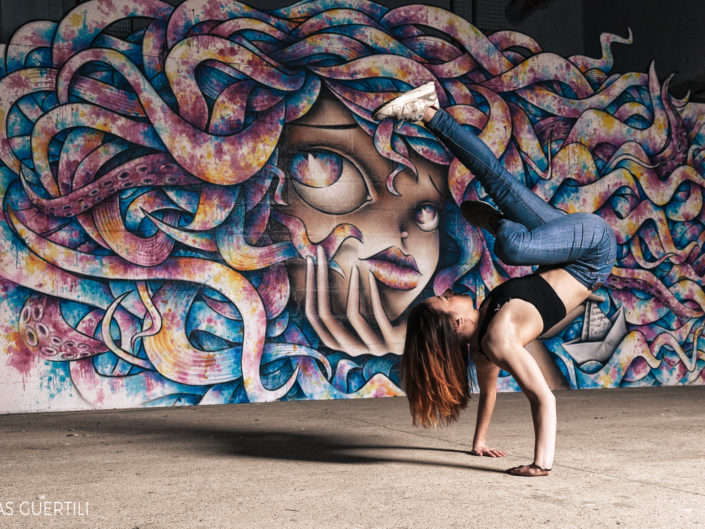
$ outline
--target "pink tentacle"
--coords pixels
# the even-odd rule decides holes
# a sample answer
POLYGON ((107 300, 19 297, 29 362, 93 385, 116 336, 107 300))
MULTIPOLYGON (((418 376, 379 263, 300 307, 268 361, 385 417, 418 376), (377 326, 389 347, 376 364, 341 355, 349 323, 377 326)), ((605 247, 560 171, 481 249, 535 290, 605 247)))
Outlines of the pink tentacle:
MULTIPOLYGON (((217 184, 235 184, 246 180, 262 168, 273 152, 281 133, 286 109, 283 102, 262 113, 260 117, 240 133, 227 136, 213 136, 192 126, 179 115, 172 111, 138 69, 122 55, 111 50, 90 49, 73 56, 62 70, 57 96, 61 102, 65 100, 69 83, 77 69, 88 61, 100 61, 108 63, 123 75, 134 88, 154 128, 149 128, 148 132, 157 134, 170 153, 183 169, 205 181, 217 184), (229 159, 229 164, 222 164, 222 159, 229 159), (255 137, 258 141, 250 141, 250 137, 255 137)), ((124 130, 120 127, 112 132, 127 138, 136 137, 130 141, 143 145, 134 131, 139 127, 132 122, 133 128, 124 130)), ((130 121, 123 118, 112 118, 111 122, 130 121)), ((93 108, 92 115, 98 111, 93 108)))
POLYGON ((244 226, 245 218, 244 205, 240 203, 231 217, 231 223, 220 225, 216 230, 216 241, 218 250, 223 258, 229 265, 238 270, 257 270, 285 260, 295 256, 297 252, 289 242, 283 242, 261 246, 252 246, 246 239, 244 226))
POLYGON ((521 108, 509 102, 509 108, 511 115, 513 135, 518 144, 520 151, 528 156, 533 164, 539 165, 545 169, 549 165, 541 145, 536 135, 536 133, 527 115, 521 108))
POLYGON ((63 65, 69 58, 92 43, 94 39, 105 27, 118 20, 134 16, 167 20, 174 7, 160 0, 122 0, 118 3, 111 0, 95 0, 79 5, 66 15, 59 24, 53 42, 52 55, 55 67, 63 65))
POLYGON ((408 158, 408 151, 405 144, 401 142, 397 142, 393 145, 394 120, 390 119, 385 119, 378 126, 373 139, 375 146, 380 154, 386 158, 393 161, 402 166, 395 168, 391 174, 387 176, 387 182, 386 186, 389 193, 393 195, 399 195, 394 186, 394 177, 405 167, 409 168, 415 176, 417 174, 417 170, 414 164, 408 158))
POLYGON ((653 63, 652 63, 649 72, 649 88, 654 114, 654 120, 647 129, 640 129, 628 126, 602 110, 587 110, 579 118, 568 137, 566 143, 580 142, 592 149, 600 143, 619 145, 627 141, 635 141, 641 144, 648 153, 654 153, 661 149, 667 140, 668 117, 660 97, 660 87, 653 63))
POLYGON ((697 242, 693 241, 681 249, 676 247, 671 235, 666 216, 662 210, 654 208, 653 205, 646 201, 641 203, 624 218, 618 218, 616 214, 610 210, 604 211, 603 215, 615 232, 617 243, 622 244, 629 240, 647 220, 653 221, 658 235, 658 239, 663 249, 662 253, 666 253, 674 255, 673 260, 678 263, 683 262, 689 255, 693 248, 697 246, 697 242))
POLYGON ((195 231, 184 228, 179 228, 160 219, 145 211, 144 213, 157 227, 163 233, 175 241, 192 248, 210 252, 218 252, 218 246, 215 237, 212 232, 195 231))
POLYGON ((602 53, 601 58, 597 59, 581 56, 572 56, 568 59, 579 68, 583 72, 593 69, 598 69, 604 72, 608 72, 612 69, 613 63, 613 56, 611 48, 612 43, 628 44, 632 44, 633 40, 632 28, 628 28, 628 37, 621 37, 617 35, 609 33, 601 33, 600 38, 602 53))
POLYGON ((580 100, 593 94, 593 89, 578 68, 562 57, 552 53, 541 53, 530 57, 517 66, 495 77, 482 82, 481 85, 496 92, 504 92, 515 91, 534 84, 539 81, 556 80, 566 84, 574 91, 580 100))
POLYGON ((159 211, 166 211, 166 210, 183 212, 184 210, 173 202, 169 198, 161 189, 155 188, 136 195, 129 198, 125 197, 120 197, 130 201, 125 205, 123 203, 124 213, 124 222, 126 227, 131 230, 136 230, 147 215, 159 211))
POLYGON ((235 64, 256 81, 264 82, 273 88, 281 90, 294 91, 300 88, 304 81, 304 72, 289 74, 281 65, 271 64, 272 60, 265 60, 247 48, 224 38, 208 35, 202 35, 183 40, 171 49, 165 63, 165 71, 173 92, 179 105, 180 116, 199 130, 206 130, 208 118, 208 107, 196 81, 195 70, 198 65, 207 60, 215 60, 223 65, 235 64))
POLYGON ((265 34, 281 42, 287 42, 290 38, 288 33, 280 30, 274 26, 264 21, 250 18, 234 18, 225 21, 219 24, 210 31, 210 34, 225 38, 229 38, 233 35, 243 31, 252 30, 265 34))
POLYGON ((658 164, 655 171, 662 177, 668 175, 677 167, 683 164, 686 160, 688 143, 684 122, 678 112, 674 107, 671 96, 668 91, 673 74, 664 81, 662 86, 660 99, 663 103, 669 124, 669 132, 667 138, 666 144, 662 150, 653 157, 654 162, 658 164))
POLYGON ((350 9, 330 9, 316 15, 307 20, 299 26, 292 32, 292 36, 300 39, 336 24, 338 20, 343 21, 347 24, 358 24, 373 27, 380 27, 377 21, 362 11, 350 9))
POLYGON ((509 48, 516 47, 521 47, 535 54, 541 53, 542 49, 536 41, 528 35, 514 31, 497 31, 487 36, 488 38, 498 49, 503 51, 509 48))
MULTIPOLYGON (((130 261, 143 266, 154 266, 160 264, 169 256, 174 245, 174 240, 165 233, 160 231, 149 237, 140 237, 129 232, 126 228, 122 218, 119 198, 116 194, 102 203, 93 210, 93 218, 100 234, 111 249, 117 254, 130 261)), ((181 215, 177 212, 167 212, 164 217, 164 222, 168 224, 176 222, 181 215)))
POLYGON ((331 261, 345 240, 349 238, 354 238, 361 242, 363 241, 363 236, 357 227, 351 224, 340 224, 323 240, 319 244, 323 247, 326 252, 326 254, 331 261))
POLYGON ((144 406, 169 396, 183 394, 184 386, 168 380, 155 371, 145 371, 135 374, 125 374, 121 376, 107 376, 99 374, 94 367, 92 359, 85 359, 71 362, 69 366, 72 383, 83 399, 91 405, 93 409, 106 408, 137 407, 144 406))
POLYGON ((657 298, 682 321, 703 316, 703 310, 695 310, 684 304, 675 297, 674 293, 661 282, 654 274, 647 270, 627 269, 616 267, 613 270, 607 283, 608 287, 613 289, 628 290, 638 290, 652 295, 657 298))
MULTIPOLYGON (((252 285, 244 276, 227 265, 198 258, 184 257, 170 257, 158 266, 146 267, 136 265, 117 256, 105 256, 98 260, 92 255, 78 252, 43 239, 20 223, 13 211, 9 208, 8 216, 19 236, 27 246, 36 250, 39 256, 47 262, 68 272, 83 274, 98 278, 132 280, 162 280, 169 279, 206 285, 219 292, 234 304, 242 316, 245 325, 241 361, 244 386, 251 401, 264 401, 277 400, 287 393, 295 383, 298 371, 282 386, 272 391, 263 386, 259 372, 260 361, 262 356, 266 331, 266 314, 261 299, 252 285)), ((190 379, 197 384, 213 383, 218 377, 210 378, 209 371, 198 371, 196 378, 190 379)), ((213 361, 207 354, 203 361, 210 366, 213 361)), ((172 298, 176 298, 181 291, 177 291, 172 298)), ((166 318, 163 323, 168 327, 166 318)))
POLYGON ((36 122, 32 132, 32 151, 34 168, 47 192, 53 197, 59 196, 59 190, 49 163, 49 146, 53 138, 62 131, 76 127, 88 127, 101 131, 115 134, 137 144, 153 148, 161 148, 159 142, 153 135, 152 127, 146 124, 134 121, 107 110, 84 104, 70 103, 55 108, 49 111, 36 122))
MULTIPOLYGON (((338 66, 314 66, 310 67, 315 73, 324 77, 337 80, 349 80, 385 76, 389 71, 389 76, 397 78, 412 86, 418 86, 427 82, 437 80, 426 66, 407 58, 389 54, 378 55, 362 57, 338 66)), ((443 107, 448 105, 447 97, 443 91, 438 91, 439 102, 443 107)), ((392 94, 387 95, 391 98, 392 94)))
POLYGON ((223 90, 218 96, 213 106, 210 127, 210 133, 225 135, 233 133, 241 129, 245 119, 245 114, 247 106, 247 101, 254 84, 252 81, 247 80, 245 81, 235 82, 223 90))
POLYGON ((180 41, 187 35, 191 28, 205 21, 222 21, 239 18, 260 20, 285 32, 293 28, 295 24, 252 8, 239 2, 233 1, 226 4, 218 0, 187 0, 178 6, 168 20, 167 41, 170 48, 174 46, 176 42, 180 41))
POLYGON ((484 127, 478 136, 492 151, 498 159, 504 154, 512 136, 512 121, 510 112, 507 103, 495 93, 482 86, 475 85, 471 88, 475 90, 485 98, 490 106, 489 116, 484 127))
POLYGON ((146 369, 151 369, 152 365, 149 361, 138 357, 131 353, 124 350, 113 341, 111 333, 111 326, 115 311, 119 306, 122 300, 130 294, 130 292, 125 292, 116 298, 107 308, 101 324, 101 335, 109 350, 122 360, 130 364, 146 369))
POLYGON ((166 23, 161 20, 154 20, 149 25, 145 31, 142 41, 142 54, 144 69, 148 79, 152 80, 158 75, 163 72, 163 63, 167 52, 166 39, 166 23))
POLYGON ((87 77, 81 76, 76 76, 71 86, 70 90, 71 94, 77 96, 85 102, 92 103, 125 116, 136 117, 144 117, 144 111, 136 95, 126 91, 117 89, 108 83, 87 77))
POLYGON ((147 336, 154 336, 161 330, 163 323, 161 315, 155 305, 150 294, 146 281, 137 281, 136 285, 139 296, 149 316, 149 325, 146 327, 146 320, 143 330, 135 334, 131 339, 131 347, 134 351, 137 339, 147 336))
POLYGON ((550 91, 542 87, 524 88, 517 92, 526 101, 553 114, 567 118, 577 118, 584 112, 592 108, 604 109, 627 89, 632 86, 642 86, 648 84, 648 75, 641 73, 629 73, 621 76, 613 83, 605 85, 602 89, 591 95, 582 99, 568 98, 550 91))
POLYGON ((289 300, 290 288, 289 278, 286 267, 280 263, 267 268, 264 272, 262 280, 257 288, 266 312, 268 320, 273 320, 279 316, 284 310, 289 300))
POLYGON ((228 218, 234 207, 237 194, 236 190, 230 187, 226 187, 204 184, 200 190, 200 196, 198 206, 195 214, 192 220, 185 228, 192 230, 209 230, 221 224, 228 218))
POLYGON ((173 163, 167 155, 159 153, 132 160, 112 170, 96 180, 66 195, 55 198, 47 199, 41 197, 22 179, 25 192, 34 205, 45 213, 55 216, 70 217, 84 212, 121 190, 146 185, 182 185, 198 183, 198 180, 173 163))
MULTIPOLYGON (((102 145, 83 159, 74 172, 74 179, 71 188, 78 190, 94 180, 94 178, 99 169, 109 160, 127 148, 127 145, 121 141, 113 141, 102 145)), ((96 227, 91 212, 87 210, 74 216, 79 223, 93 241, 107 249, 108 245, 103 239, 96 227)), ((61 211, 65 203, 60 203, 56 210, 61 211)), ((77 195, 76 198, 82 198, 77 195)), ((88 194, 90 197, 91 190, 88 194)), ((84 196, 84 204, 86 199, 84 196)))
POLYGON ((62 316, 57 298, 34 294, 27 300, 20 314, 19 321, 19 330, 25 344, 36 354, 45 360, 58 361, 69 361, 105 353, 108 349, 104 343, 82 333, 76 330, 67 323, 62 316))
MULTIPOLYGON (((56 85, 57 71, 52 69, 44 68, 27 68, 7 75, 0 80, 0 123, 5 124, 12 106, 21 98, 27 95, 43 92, 54 91, 56 85)), ((20 174, 21 161, 14 154, 10 138, 7 135, 7 127, 3 125, 0 129, 0 158, 5 165, 16 174, 20 174)))
POLYGON ((51 46, 51 40, 48 35, 53 34, 57 26, 57 23, 49 20, 35 20, 24 25, 17 29, 10 39, 5 52, 5 65, 7 73, 13 72, 24 67, 27 57, 34 51, 41 48, 47 48, 51 46))
POLYGON ((389 11, 380 22, 390 28, 401 25, 420 24, 430 27, 443 28, 446 33, 460 42, 473 56, 481 66, 495 76, 510 69, 512 65, 488 38, 477 27, 445 10, 430 6, 411 5, 397 8, 389 11))
POLYGON ((80 163, 89 153, 100 146, 104 138, 104 134, 98 131, 91 131, 87 132, 80 130, 75 130, 70 133, 65 141, 60 155, 57 179, 60 194, 64 195, 70 192, 76 174, 74 174, 80 163))

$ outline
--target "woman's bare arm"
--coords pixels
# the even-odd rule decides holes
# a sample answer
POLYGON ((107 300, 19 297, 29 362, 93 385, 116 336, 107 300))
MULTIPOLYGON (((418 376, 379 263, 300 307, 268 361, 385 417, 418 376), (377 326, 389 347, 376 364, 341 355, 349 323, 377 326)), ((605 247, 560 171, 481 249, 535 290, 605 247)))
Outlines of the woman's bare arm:
POLYGON ((492 418, 496 400, 496 387, 499 367, 487 360, 481 353, 473 351, 471 357, 476 368, 477 377, 479 389, 479 399, 478 408, 472 453, 473 455, 493 457, 503 457, 507 454, 499 450, 488 447, 486 443, 488 429, 492 418))
POLYGON ((519 475, 544 475, 548 472, 537 471, 536 466, 549 470, 552 466, 555 450, 556 424, 556 404, 555 399, 536 361, 523 346, 541 333, 542 321, 540 315, 534 306, 522 300, 512 300, 504 305, 491 322, 482 344, 484 350, 488 352, 489 356, 498 366, 512 374, 530 403, 535 435, 534 460, 532 466, 517 467, 519 475))

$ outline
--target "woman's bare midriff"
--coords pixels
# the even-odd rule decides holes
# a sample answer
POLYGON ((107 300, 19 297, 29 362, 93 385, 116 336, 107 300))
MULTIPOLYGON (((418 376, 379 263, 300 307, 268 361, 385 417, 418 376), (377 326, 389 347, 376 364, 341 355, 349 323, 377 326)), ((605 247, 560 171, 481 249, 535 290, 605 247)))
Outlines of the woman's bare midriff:
POLYGON ((591 291, 574 278, 569 272, 561 268, 557 268, 543 271, 539 274, 546 280, 563 302, 565 307, 566 313, 569 313, 585 301, 585 300, 591 293, 591 291))

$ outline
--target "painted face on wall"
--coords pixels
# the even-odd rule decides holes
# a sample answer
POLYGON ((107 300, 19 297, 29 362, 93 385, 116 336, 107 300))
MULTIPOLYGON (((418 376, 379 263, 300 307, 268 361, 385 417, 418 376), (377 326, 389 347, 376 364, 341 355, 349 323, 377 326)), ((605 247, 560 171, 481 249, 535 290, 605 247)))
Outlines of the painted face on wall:
MULTIPOLYGON (((445 189, 445 168, 431 163, 414 154, 411 159, 418 171, 418 177, 407 168, 396 176, 394 186, 399 195, 392 194, 387 188, 387 178, 396 165, 378 153, 370 136, 360 128, 342 104, 334 99, 322 98, 303 119, 286 127, 280 150, 280 165, 287 174, 288 186, 286 200, 288 205, 282 212, 299 218, 304 224, 310 241, 315 244, 325 240, 338 225, 349 224, 358 229, 362 240, 349 236, 329 258, 339 266, 329 270, 330 306, 334 314, 345 314, 351 278, 359 270, 360 313, 369 319, 373 311, 370 300, 370 274, 374 277, 386 316, 393 322, 398 319, 431 279, 439 259, 439 216, 445 189)), ((295 266, 292 272, 292 292, 294 299, 302 300, 305 296, 305 267, 295 266)))

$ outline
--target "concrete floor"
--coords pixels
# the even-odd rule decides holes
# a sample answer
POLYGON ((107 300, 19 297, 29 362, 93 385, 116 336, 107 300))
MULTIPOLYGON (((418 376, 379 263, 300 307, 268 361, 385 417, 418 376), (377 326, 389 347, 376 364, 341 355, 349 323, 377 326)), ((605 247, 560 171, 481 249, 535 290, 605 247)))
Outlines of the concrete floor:
POLYGON ((19 528, 313 528, 318 529, 485 528, 705 528, 705 386, 643 389, 557 392, 559 411, 558 450, 553 472, 546 478, 516 478, 503 473, 505 468, 531 460, 533 439, 528 404, 521 394, 500 394, 490 433, 492 444, 508 452, 505 459, 478 458, 468 454, 473 432, 475 399, 458 424, 446 429, 426 430, 411 427, 405 399, 310 402, 0 416, 0 527, 19 528), (54 502, 64 502, 60 514, 54 502))

